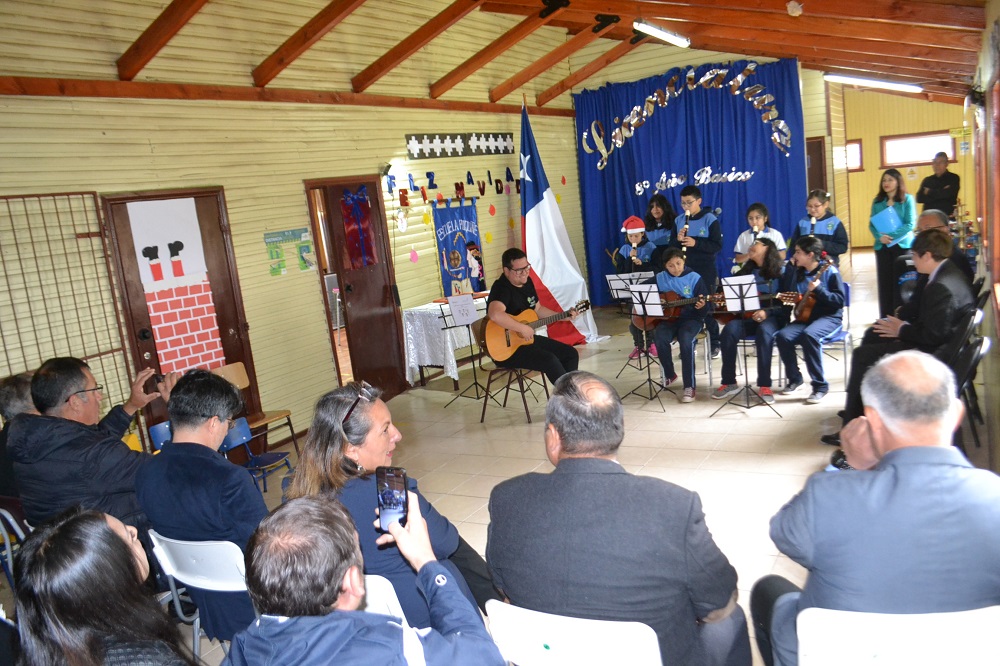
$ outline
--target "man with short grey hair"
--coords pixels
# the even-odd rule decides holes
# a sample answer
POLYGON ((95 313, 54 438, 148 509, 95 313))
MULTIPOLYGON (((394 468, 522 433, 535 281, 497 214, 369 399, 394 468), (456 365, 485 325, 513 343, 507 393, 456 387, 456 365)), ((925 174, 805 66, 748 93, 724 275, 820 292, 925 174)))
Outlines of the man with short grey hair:
POLYGON ((659 479, 629 474, 617 461, 617 452, 624 436, 624 411, 618 394, 608 382, 590 373, 577 371, 559 377, 547 406, 544 440, 547 457, 556 468, 551 474, 531 473, 502 482, 491 491, 489 530, 486 557, 495 586, 515 605, 539 611, 583 618, 643 622, 656 631, 664 664, 713 665, 717 664, 750 665, 751 659, 745 616, 736 603, 736 572, 711 538, 698 494, 659 479))
POLYGON ((7 439, 10 422, 16 416, 23 413, 37 414, 31 396, 31 381, 32 373, 27 372, 0 379, 0 418, 3 422, 3 428, 0 432, 0 495, 8 497, 19 497, 12 463, 7 453, 7 439))
MULTIPOLYGON (((796 616, 802 609, 812 607, 875 613, 922 613, 960 611, 1000 604, 1000 477, 989 471, 976 469, 951 444, 952 434, 964 415, 950 368, 924 352, 909 350, 884 357, 865 374, 861 388, 865 413, 843 428, 843 445, 848 463, 858 470, 819 473, 771 519, 771 538, 781 551, 810 571, 803 591, 777 575, 758 580, 750 596, 757 643, 767 665, 787 666, 797 664, 796 616)), ((835 636, 830 640, 850 640, 849 636, 835 636)))

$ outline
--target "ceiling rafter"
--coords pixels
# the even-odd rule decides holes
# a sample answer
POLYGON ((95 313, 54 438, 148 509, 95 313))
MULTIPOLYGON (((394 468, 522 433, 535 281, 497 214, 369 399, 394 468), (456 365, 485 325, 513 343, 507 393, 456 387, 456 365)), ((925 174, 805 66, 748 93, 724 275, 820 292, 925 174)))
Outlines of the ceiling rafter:
POLYGON ((592 61, 541 93, 536 98, 536 105, 541 107, 582 81, 587 79, 633 50, 639 45, 646 42, 649 38, 643 37, 637 40, 624 40, 601 56, 592 61))
POLYGON ((591 30, 582 32, 574 36, 533 63, 489 91, 489 98, 491 102, 496 102, 558 63, 610 31, 616 24, 618 17, 614 16, 615 22, 598 23, 591 30))
POLYGON ((530 15, 467 60, 430 86, 429 92, 431 98, 436 99, 526 37, 556 18, 564 11, 566 7, 560 7, 548 13, 544 18, 538 14, 530 15))
POLYGON ((361 5, 366 0, 333 0, 323 9, 298 30, 253 70, 252 75, 255 86, 265 86, 361 5))
POLYGON ((484 0, 456 0, 452 4, 422 26, 353 78, 351 81, 354 92, 361 93, 390 71, 482 4, 484 0))
POLYGON ((117 61, 118 78, 123 81, 131 81, 209 0, 173 0, 124 53, 117 61))

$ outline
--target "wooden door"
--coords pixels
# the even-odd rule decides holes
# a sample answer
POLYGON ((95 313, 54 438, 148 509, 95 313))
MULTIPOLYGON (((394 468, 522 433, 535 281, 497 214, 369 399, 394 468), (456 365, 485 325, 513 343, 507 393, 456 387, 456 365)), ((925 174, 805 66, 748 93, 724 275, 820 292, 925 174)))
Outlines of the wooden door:
POLYGON ((825 150, 825 141, 823 137, 806 138, 807 180, 809 192, 816 189, 828 191, 825 150))
POLYGON ((323 239, 328 273, 336 273, 344 315, 344 323, 354 379, 366 381, 384 391, 387 399, 404 391, 406 386, 401 314, 378 176, 345 179, 310 181, 305 184, 314 224, 323 226, 318 237, 323 239))
MULTIPOLYGON (((159 374, 198 367, 209 369, 242 360, 252 383, 244 393, 247 414, 258 414, 261 410, 248 336, 248 326, 243 308, 222 189, 212 189, 122 194, 102 197, 118 279, 123 291, 126 335, 136 368, 154 367, 159 374)), ((144 413, 149 423, 167 418, 164 402, 155 400, 144 413)))

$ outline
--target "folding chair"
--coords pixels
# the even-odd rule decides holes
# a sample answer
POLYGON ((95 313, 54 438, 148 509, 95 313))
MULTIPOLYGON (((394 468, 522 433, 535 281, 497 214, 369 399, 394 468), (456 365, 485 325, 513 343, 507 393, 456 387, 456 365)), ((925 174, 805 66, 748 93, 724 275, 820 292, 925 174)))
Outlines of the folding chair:
POLYGON ((267 493, 267 477, 280 470, 283 465, 290 472, 289 452, 266 452, 259 455, 254 455, 250 448, 248 443, 253 437, 246 418, 241 417, 235 420, 233 429, 229 431, 219 450, 228 458, 228 452, 236 448, 242 447, 247 457, 247 462, 242 464, 251 474, 256 487, 261 490, 258 480, 263 484, 263 492, 267 493))
POLYGON ((982 423, 982 417, 973 383, 977 368, 982 359, 989 353, 991 342, 990 338, 982 337, 976 337, 964 346, 951 366, 955 374, 958 396, 966 403, 965 415, 970 425, 976 447, 980 448, 981 444, 976 423, 977 419, 982 423))
MULTIPOLYGON (((183 621, 192 623, 192 651, 196 661, 200 659, 200 644, 201 630, 200 617, 197 610, 192 614, 185 613, 182 607, 180 592, 176 583, 211 591, 228 592, 246 591, 244 556, 239 547, 229 541, 209 541, 199 542, 170 539, 162 536, 152 529, 148 532, 153 545, 153 553, 167 577, 171 595, 177 615, 183 621)), ((223 651, 227 652, 226 645, 222 642, 223 651)))
MULTIPOLYGON (((287 410, 276 410, 274 411, 264 411, 258 414, 248 414, 247 421, 251 430, 263 427, 267 429, 254 437, 266 435, 276 428, 288 427, 297 457, 300 453, 295 431, 290 418, 291 411, 287 410), (272 428, 274 423, 278 424, 272 428)), ((213 373, 223 377, 242 390, 246 389, 251 385, 243 362, 237 362, 212 369, 213 373)))
MULTIPOLYGON (((503 407, 506 408, 509 394, 516 381, 515 392, 520 392, 528 424, 532 422, 526 399, 526 393, 530 392, 537 402, 538 398, 535 394, 532 385, 538 385, 537 381, 529 376, 535 371, 519 368, 496 367, 489 372, 484 398, 483 408, 480 422, 484 423, 487 408, 490 400, 497 401, 494 395, 504 391, 503 407), (490 388, 495 378, 505 377, 507 382, 504 387, 497 389, 491 394, 490 388)), ((539 373, 541 377, 541 384, 547 400, 549 396, 546 379, 544 373, 539 373)))
POLYGON ((840 344, 843 357, 844 369, 843 380, 846 388, 849 370, 849 354, 853 347, 853 337, 851 332, 850 315, 850 284, 846 282, 843 283, 845 295, 845 300, 843 318, 841 328, 832 337, 821 345, 824 354, 831 358, 836 358, 826 351, 827 347, 840 344))
POLYGON ((171 441, 172 433, 169 421, 165 421, 158 424, 153 425, 149 427, 149 433, 153 449, 157 451, 161 450, 164 444, 171 441))

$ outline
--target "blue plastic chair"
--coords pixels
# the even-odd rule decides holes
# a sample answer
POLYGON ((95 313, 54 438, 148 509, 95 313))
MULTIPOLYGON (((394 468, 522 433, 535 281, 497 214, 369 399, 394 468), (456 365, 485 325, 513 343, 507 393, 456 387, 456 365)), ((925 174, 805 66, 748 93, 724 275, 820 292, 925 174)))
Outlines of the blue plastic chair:
POLYGON ((158 451, 162 449, 163 445, 171 440, 172 434, 169 420, 149 427, 149 432, 153 448, 158 451))
POLYGON ((260 490, 259 479, 263 486, 263 492, 267 492, 267 477, 285 467, 290 473, 292 468, 288 459, 289 452, 266 452, 259 455, 253 455, 248 443, 253 437, 246 418, 242 417, 235 420, 233 429, 229 431, 219 450, 228 458, 228 452, 234 449, 242 447, 247 457, 247 462, 242 465, 250 472, 256 487, 260 490))
POLYGON ((848 381, 849 367, 849 354, 853 347, 853 338, 850 329, 850 284, 845 281, 843 284, 845 296, 845 301, 843 311, 843 322, 841 328, 829 339, 822 344, 823 351, 826 355, 835 358, 825 350, 826 348, 835 345, 841 345, 844 367, 844 378, 845 388, 848 381))

